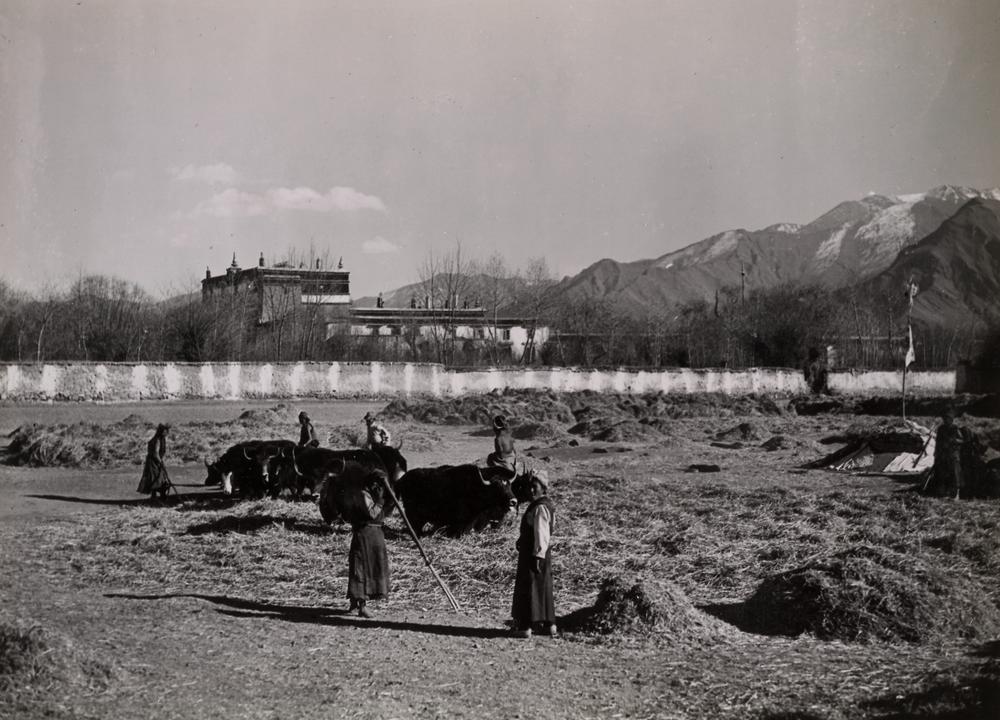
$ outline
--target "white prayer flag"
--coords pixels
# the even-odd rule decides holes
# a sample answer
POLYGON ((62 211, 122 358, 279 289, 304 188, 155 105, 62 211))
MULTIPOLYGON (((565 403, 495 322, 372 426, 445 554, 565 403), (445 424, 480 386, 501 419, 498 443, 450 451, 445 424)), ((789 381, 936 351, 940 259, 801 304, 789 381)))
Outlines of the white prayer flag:
POLYGON ((915 361, 915 353, 913 341, 912 330, 912 326, 908 326, 909 345, 908 350, 906 354, 905 360, 904 367, 908 367, 908 366, 915 361))

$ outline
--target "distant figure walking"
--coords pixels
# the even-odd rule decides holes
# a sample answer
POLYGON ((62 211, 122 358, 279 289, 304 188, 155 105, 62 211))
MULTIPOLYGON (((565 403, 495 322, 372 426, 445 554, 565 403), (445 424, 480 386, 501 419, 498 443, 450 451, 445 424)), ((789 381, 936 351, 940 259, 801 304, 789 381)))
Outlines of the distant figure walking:
POLYGON ((527 486, 519 490, 518 502, 530 502, 522 518, 519 538, 516 544, 518 556, 512 606, 512 615, 516 636, 528 638, 534 633, 553 636, 557 634, 551 565, 551 535, 554 518, 554 506, 547 495, 548 479, 545 471, 536 471, 527 486))
POLYGON ((366 448, 370 449, 378 445, 389 445, 391 441, 391 436, 387 428, 380 422, 374 414, 367 412, 364 418, 367 428, 367 433, 366 448))
POLYGON ((147 451, 142 476, 137 489, 139 493, 150 494, 150 500, 154 501, 158 493, 161 499, 165 499, 172 485, 164 461, 166 450, 166 438, 170 425, 160 424, 147 444, 147 451))
POLYGON ((514 442, 505 417, 499 414, 493 419, 494 439, 494 452, 489 454, 486 461, 488 466, 505 468, 512 476, 516 475, 516 452, 514 446, 514 442))
POLYGON ((300 425, 300 438, 298 444, 299 447, 318 447, 320 444, 315 432, 314 428, 308 415, 304 411, 299 413, 298 417, 300 425))
POLYGON ((373 470, 364 481, 360 500, 348 510, 352 527, 352 539, 349 554, 348 583, 347 594, 350 604, 349 611, 357 610, 359 617, 370 618, 371 614, 367 607, 367 600, 387 597, 389 592, 389 561, 383 531, 385 486, 387 477, 383 470, 373 470))

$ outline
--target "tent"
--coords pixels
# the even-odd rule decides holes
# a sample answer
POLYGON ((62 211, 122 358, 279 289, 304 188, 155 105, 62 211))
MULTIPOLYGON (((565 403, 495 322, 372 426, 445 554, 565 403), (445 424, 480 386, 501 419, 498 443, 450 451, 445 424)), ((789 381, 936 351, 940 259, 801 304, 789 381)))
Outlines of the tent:
POLYGON ((819 468, 838 471, 868 474, 884 474, 908 476, 921 474, 933 467, 935 438, 934 431, 915 422, 907 420, 888 423, 880 426, 852 427, 843 435, 827 438, 822 442, 842 442, 846 444, 840 450, 803 466, 812 469, 819 468))

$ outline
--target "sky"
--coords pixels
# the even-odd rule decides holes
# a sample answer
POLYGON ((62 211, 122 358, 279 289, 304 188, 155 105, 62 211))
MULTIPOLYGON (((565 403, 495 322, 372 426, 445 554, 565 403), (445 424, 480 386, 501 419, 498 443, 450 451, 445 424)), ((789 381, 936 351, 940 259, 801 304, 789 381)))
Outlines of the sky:
POLYGON ((656 257, 730 228, 758 229, 779 222, 808 222, 840 202, 866 195, 920 192, 945 183, 983 188, 1000 186, 1000 4, 994 0, 755 0, 503 1, 175 0, 2 0, 0 15, 0 280, 30 292, 42 292, 92 272, 123 277, 161 298, 196 289, 207 268, 219 275, 236 255, 241 266, 311 255, 345 263, 355 298, 415 282, 428 258, 461 249, 463 257, 484 259, 498 252, 514 268, 541 256, 557 278, 609 257, 623 262, 656 257))

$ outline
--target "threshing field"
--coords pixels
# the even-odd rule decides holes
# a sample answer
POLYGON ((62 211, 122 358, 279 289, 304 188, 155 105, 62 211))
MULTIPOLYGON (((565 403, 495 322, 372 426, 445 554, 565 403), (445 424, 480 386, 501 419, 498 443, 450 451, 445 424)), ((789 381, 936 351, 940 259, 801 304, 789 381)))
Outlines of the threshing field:
MULTIPOLYGON (((21 466, 0 465, 0 718, 515 718, 991 718, 1000 715, 1000 508, 995 500, 957 501, 920 496, 911 480, 805 471, 800 466, 833 450, 820 441, 865 418, 835 413, 799 415, 789 402, 755 398, 572 395, 510 393, 445 400, 382 402, 64 404, 0 406, 0 428, 21 466), (297 437, 295 415, 307 409, 325 446, 348 447, 362 439, 364 411, 381 409, 411 467, 482 461, 492 448, 488 415, 500 411, 512 418, 521 455, 548 470, 557 511, 553 555, 560 637, 512 638, 506 625, 513 582, 516 524, 461 538, 428 537, 425 546, 465 611, 454 613, 395 515, 385 527, 394 584, 389 600, 373 603, 374 620, 347 615, 345 593, 350 527, 324 524, 312 502, 232 500, 205 486, 202 460, 245 438, 297 437), (178 495, 160 506, 135 493, 147 440, 157 422, 171 422, 167 461, 178 495)), ((996 453, 1000 421, 965 417, 996 453)))

